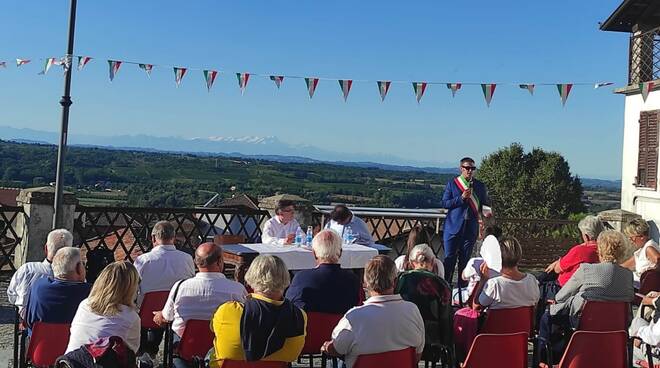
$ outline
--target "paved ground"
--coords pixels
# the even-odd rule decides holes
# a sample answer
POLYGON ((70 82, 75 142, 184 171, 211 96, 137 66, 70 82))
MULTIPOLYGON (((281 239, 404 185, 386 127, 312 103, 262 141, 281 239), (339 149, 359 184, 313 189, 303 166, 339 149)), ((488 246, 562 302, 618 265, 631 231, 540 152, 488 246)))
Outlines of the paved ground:
POLYGON ((12 367, 13 335, 13 328, 14 314, 13 309, 9 304, 7 300, 6 290, 9 282, 10 277, 6 274, 0 273, 0 367, 12 367))

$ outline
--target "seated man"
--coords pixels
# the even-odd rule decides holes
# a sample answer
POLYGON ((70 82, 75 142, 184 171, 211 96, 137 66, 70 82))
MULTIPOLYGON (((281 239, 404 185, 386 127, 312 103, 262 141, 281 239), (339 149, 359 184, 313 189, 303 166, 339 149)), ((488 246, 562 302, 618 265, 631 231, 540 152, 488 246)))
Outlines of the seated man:
POLYGON ((259 255, 252 262, 245 276, 245 281, 255 291, 242 303, 232 301, 225 303, 215 312, 211 324, 215 337, 210 356, 210 368, 218 368, 223 366, 224 360, 292 362, 297 359, 305 343, 307 318, 306 313, 284 298, 284 291, 290 282, 288 270, 281 259, 272 255, 259 255))
POLYGON ((295 275, 286 293, 286 298, 290 300, 293 304, 307 312, 317 312, 337 314, 343 314, 351 308, 357 305, 359 301, 361 288, 358 277, 351 271, 343 269, 339 263, 342 249, 342 240, 336 232, 329 230, 323 230, 314 237, 312 244, 312 249, 317 265, 314 269, 298 271, 295 275))
POLYGON ((330 214, 331 220, 325 225, 325 229, 332 229, 342 236, 343 240, 346 231, 349 227, 351 229, 354 239, 354 243, 364 245, 370 245, 375 243, 366 224, 363 220, 357 217, 344 205, 337 205, 330 214))
POLYGON ((33 283, 26 311, 25 323, 31 330, 36 322, 61 323, 71 323, 74 317, 80 302, 88 296, 92 285, 85 283, 85 268, 81 259, 80 249, 72 247, 65 247, 57 251, 51 264, 54 277, 42 277, 33 283))
POLYGON ((356 307, 348 311, 336 326, 332 334, 332 340, 323 344, 321 351, 332 356, 344 356, 344 360, 348 368, 353 367, 358 355, 400 350, 411 347, 416 348, 417 360, 421 357, 425 342, 424 322, 416 305, 402 299, 400 295, 393 294, 397 276, 397 270, 395 264, 389 257, 380 255, 367 262, 364 272, 364 282, 370 294, 370 298, 361 306, 356 307))
MULTIPOLYGON (((175 235, 175 228, 169 221, 159 221, 154 226, 151 233, 153 246, 151 251, 137 257, 134 263, 141 280, 138 293, 138 305, 140 305, 145 294, 156 291, 170 291, 176 282, 184 279, 193 277, 195 273, 192 257, 187 253, 177 250, 174 245, 175 235)), ((159 329, 155 331, 142 330, 141 335, 141 345, 139 355, 146 352, 154 358, 158 350, 164 331, 159 329)))
POLYGON ((29 262, 22 265, 14 274, 7 289, 8 301, 18 307, 21 318, 25 318, 25 308, 27 305, 30 289, 33 283, 38 279, 45 276, 53 276, 51 264, 52 260, 56 253, 60 248, 72 246, 73 240, 72 234, 67 229, 57 229, 52 231, 48 234, 46 244, 44 248, 46 255, 46 259, 41 262, 29 262))
POLYGON ((296 233, 300 228, 298 221, 294 218, 295 212, 295 203, 290 200, 279 200, 275 212, 277 214, 266 222, 263 228, 262 235, 262 243, 267 244, 280 244, 278 245, 292 244, 295 238, 296 233))

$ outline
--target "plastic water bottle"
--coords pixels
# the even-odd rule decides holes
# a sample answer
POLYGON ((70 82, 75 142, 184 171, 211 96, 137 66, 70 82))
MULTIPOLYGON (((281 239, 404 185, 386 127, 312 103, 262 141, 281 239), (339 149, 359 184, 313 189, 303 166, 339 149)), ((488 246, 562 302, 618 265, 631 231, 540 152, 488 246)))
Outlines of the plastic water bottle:
POLYGON ((312 243, 313 235, 313 230, 312 226, 308 226, 306 236, 306 245, 310 247, 311 247, 312 243))
POLYGON ((355 239, 354 235, 350 226, 347 226, 345 231, 346 235, 347 244, 351 244, 353 243, 355 239))
POLYGON ((295 242, 294 240, 296 246, 301 246, 303 243, 303 233, 301 229, 299 227, 296 231, 295 240, 295 242))

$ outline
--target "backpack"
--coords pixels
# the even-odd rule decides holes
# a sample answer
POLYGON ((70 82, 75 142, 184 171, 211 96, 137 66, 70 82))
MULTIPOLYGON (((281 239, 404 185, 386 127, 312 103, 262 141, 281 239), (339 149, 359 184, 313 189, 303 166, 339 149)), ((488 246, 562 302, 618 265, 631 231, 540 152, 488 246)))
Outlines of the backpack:
POLYGON ((115 260, 113 251, 104 246, 100 246, 87 252, 86 256, 87 260, 86 267, 86 278, 88 283, 93 283, 97 278, 103 269, 108 265, 114 262, 115 260))

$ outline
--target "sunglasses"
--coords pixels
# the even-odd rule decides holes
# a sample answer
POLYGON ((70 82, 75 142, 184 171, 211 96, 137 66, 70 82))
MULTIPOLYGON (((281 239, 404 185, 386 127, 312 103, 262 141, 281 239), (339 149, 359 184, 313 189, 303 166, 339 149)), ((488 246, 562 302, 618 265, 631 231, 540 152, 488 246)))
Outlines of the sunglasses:
POLYGON ((460 166, 467 171, 475 171, 477 168, 473 166, 460 166))

